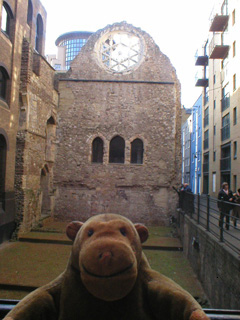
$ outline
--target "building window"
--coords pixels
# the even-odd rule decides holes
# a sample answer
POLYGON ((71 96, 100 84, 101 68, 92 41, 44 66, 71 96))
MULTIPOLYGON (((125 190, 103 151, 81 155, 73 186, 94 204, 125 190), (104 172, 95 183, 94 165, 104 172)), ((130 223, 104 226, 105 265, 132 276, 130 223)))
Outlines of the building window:
POLYGON ((214 109, 216 109, 216 100, 214 100, 214 109))
POLYGON ((124 163, 125 159, 125 142, 123 138, 119 136, 116 136, 111 140, 110 145, 109 159, 109 163, 124 163))
POLYGON ((32 22, 33 10, 33 8, 31 0, 28 0, 28 5, 27 20, 27 24, 30 26, 32 22))
POLYGON ((232 46, 233 50, 233 57, 235 57, 236 53, 236 41, 233 42, 233 48, 232 46))
POLYGON ((222 122, 221 137, 222 141, 223 141, 230 138, 230 114, 228 113, 227 115, 222 118, 222 122))
POLYGON ((72 39, 66 39, 62 41, 59 45, 61 47, 65 47, 66 49, 66 56, 65 60, 66 68, 69 69, 71 61, 76 57, 84 45, 86 44, 87 40, 88 39, 80 38, 76 38, 72 39))
POLYGON ((35 47, 36 51, 40 54, 42 54, 42 50, 43 34, 43 22, 42 18, 40 14, 38 14, 37 19, 36 30, 35 47))
POLYGON ((4 99, 5 100, 6 100, 7 92, 7 83, 9 78, 6 70, 2 67, 0 67, 0 98, 4 99))
POLYGON ((212 176, 212 191, 215 192, 216 192, 216 172, 214 172, 212 176))
POLYGON ((92 162, 95 163, 103 163, 103 140, 100 138, 98 137, 94 139, 92 145, 92 162))
POLYGON ((233 144, 233 158, 236 159, 237 159, 237 141, 234 141, 233 144))
POLYGON ((5 208, 5 184, 6 166, 6 160, 7 148, 7 144, 5 139, 3 135, 0 134, 0 208, 1 206, 4 210, 5 208))
POLYGON ((216 82, 216 75, 214 73, 213 80, 214 85, 216 82))
POLYGON ((206 127, 209 123, 209 108, 207 107, 204 111, 204 127, 206 127))
POLYGON ((236 192, 238 188, 237 183, 237 175, 233 175, 233 190, 236 192))
POLYGON ((2 10, 2 14, 1 29, 4 33, 10 37, 11 25, 11 21, 13 17, 12 12, 10 8, 6 2, 3 2, 2 10))
POLYGON ((220 166, 220 170, 226 172, 231 170, 231 146, 230 144, 226 144, 221 147, 221 153, 220 166))
POLYGON ((229 89, 229 85, 227 84, 222 90, 222 94, 221 107, 223 113, 227 108, 231 107, 230 106, 230 98, 229 89))
POLYGON ((214 137, 216 134, 216 125, 214 125, 214 137))
POLYGON ((236 24, 235 23, 235 8, 232 13, 232 25, 236 24))
POLYGON ((141 139, 135 139, 131 144, 131 163, 140 164, 144 163, 143 162, 143 143, 141 139))
POLYGON ((216 159, 216 151, 213 151, 213 160, 215 163, 216 159))
POLYGON ((233 77, 233 91, 237 90, 236 89, 236 74, 234 74, 233 77))
POLYGON ((204 133, 204 149, 210 148, 209 147, 209 130, 206 130, 204 133))
POLYGON ((236 106, 233 110, 233 125, 236 125, 237 123, 237 108, 236 106))

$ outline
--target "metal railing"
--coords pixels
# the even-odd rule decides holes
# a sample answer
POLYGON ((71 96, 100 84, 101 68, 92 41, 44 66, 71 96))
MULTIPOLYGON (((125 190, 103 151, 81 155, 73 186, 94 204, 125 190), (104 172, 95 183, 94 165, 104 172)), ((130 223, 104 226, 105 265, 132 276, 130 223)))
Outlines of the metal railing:
MULTIPOLYGON (((240 318, 240 312, 239 310, 235 310, 215 309, 205 309, 204 307, 204 310, 208 317, 213 320, 221 320, 219 319, 226 320, 239 320, 240 318)), ((17 300, 10 300, 0 299, 0 320, 1 320, 6 316, 8 312, 10 312, 19 301, 17 300)))
POLYGON ((233 203, 221 201, 215 198, 208 195, 200 194, 194 195, 196 194, 185 192, 179 192, 179 206, 182 210, 183 213, 188 215, 209 232, 219 240, 224 243, 236 253, 240 256, 240 204, 233 203))

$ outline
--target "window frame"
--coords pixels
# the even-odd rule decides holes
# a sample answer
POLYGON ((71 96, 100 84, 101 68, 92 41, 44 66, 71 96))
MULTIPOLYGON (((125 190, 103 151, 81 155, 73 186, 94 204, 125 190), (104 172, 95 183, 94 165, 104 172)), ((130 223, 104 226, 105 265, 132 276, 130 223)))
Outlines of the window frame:
POLYGON ((124 164, 125 162, 125 141, 121 136, 117 135, 111 139, 109 146, 109 163, 116 164, 124 164), (121 145, 119 147, 119 143, 123 145, 121 145))
POLYGON ((144 149, 144 145, 142 139, 138 138, 135 138, 131 143, 131 156, 130 160, 131 164, 143 164, 144 149))
POLYGON ((8 4, 7 2, 3 1, 2 8, 2 15, 1 26, 1 30, 10 40, 11 36, 11 31, 12 27, 11 25, 11 21, 13 18, 13 14, 11 8, 8 4), (4 26, 3 23, 3 14, 4 10, 6 13, 6 19, 4 26))

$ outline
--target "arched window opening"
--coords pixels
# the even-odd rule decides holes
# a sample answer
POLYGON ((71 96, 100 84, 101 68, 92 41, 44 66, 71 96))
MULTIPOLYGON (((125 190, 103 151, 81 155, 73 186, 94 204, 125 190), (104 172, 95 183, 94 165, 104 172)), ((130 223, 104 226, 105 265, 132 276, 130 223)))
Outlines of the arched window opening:
POLYGON ((10 36, 11 23, 11 19, 13 18, 12 12, 10 8, 6 2, 3 2, 2 13, 1 30, 6 34, 9 36, 10 36))
POLYGON ((55 119, 51 116, 47 121, 47 125, 55 125, 56 123, 55 119))
POLYGON ((144 163, 143 162, 143 143, 141 139, 135 139, 131 144, 131 163, 140 164, 144 163))
POLYGON ((4 211, 5 209, 5 184, 6 166, 6 162, 7 146, 6 141, 3 135, 0 134, 0 209, 1 207, 4 211))
POLYGON ((125 159, 125 142, 123 138, 119 136, 116 136, 111 140, 110 145, 109 162, 112 163, 124 163, 125 159))
POLYGON ((95 163, 103 163, 103 140, 100 138, 98 137, 94 139, 92 145, 92 162, 95 163))
POLYGON ((33 8, 31 0, 28 0, 28 5, 27 20, 27 24, 30 26, 32 22, 33 10, 33 8))
POLYGON ((0 67, 0 98, 1 98, 5 100, 6 100, 7 84, 7 80, 9 79, 8 75, 6 71, 3 67, 0 67))
POLYGON ((42 18, 40 14, 38 14, 37 18, 36 31, 35 48, 38 53, 42 54, 42 46, 43 30, 43 22, 42 18))

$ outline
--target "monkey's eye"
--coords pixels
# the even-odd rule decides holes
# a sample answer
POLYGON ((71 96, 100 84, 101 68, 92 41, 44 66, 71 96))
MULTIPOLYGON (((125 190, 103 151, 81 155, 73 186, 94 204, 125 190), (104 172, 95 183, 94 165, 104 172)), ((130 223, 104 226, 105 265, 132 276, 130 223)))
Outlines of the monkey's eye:
POLYGON ((93 229, 89 229, 91 230, 88 230, 88 236, 91 237, 92 236, 94 232, 93 229))
POLYGON ((122 235, 126 237, 127 233, 125 228, 120 228, 120 232, 122 235))

